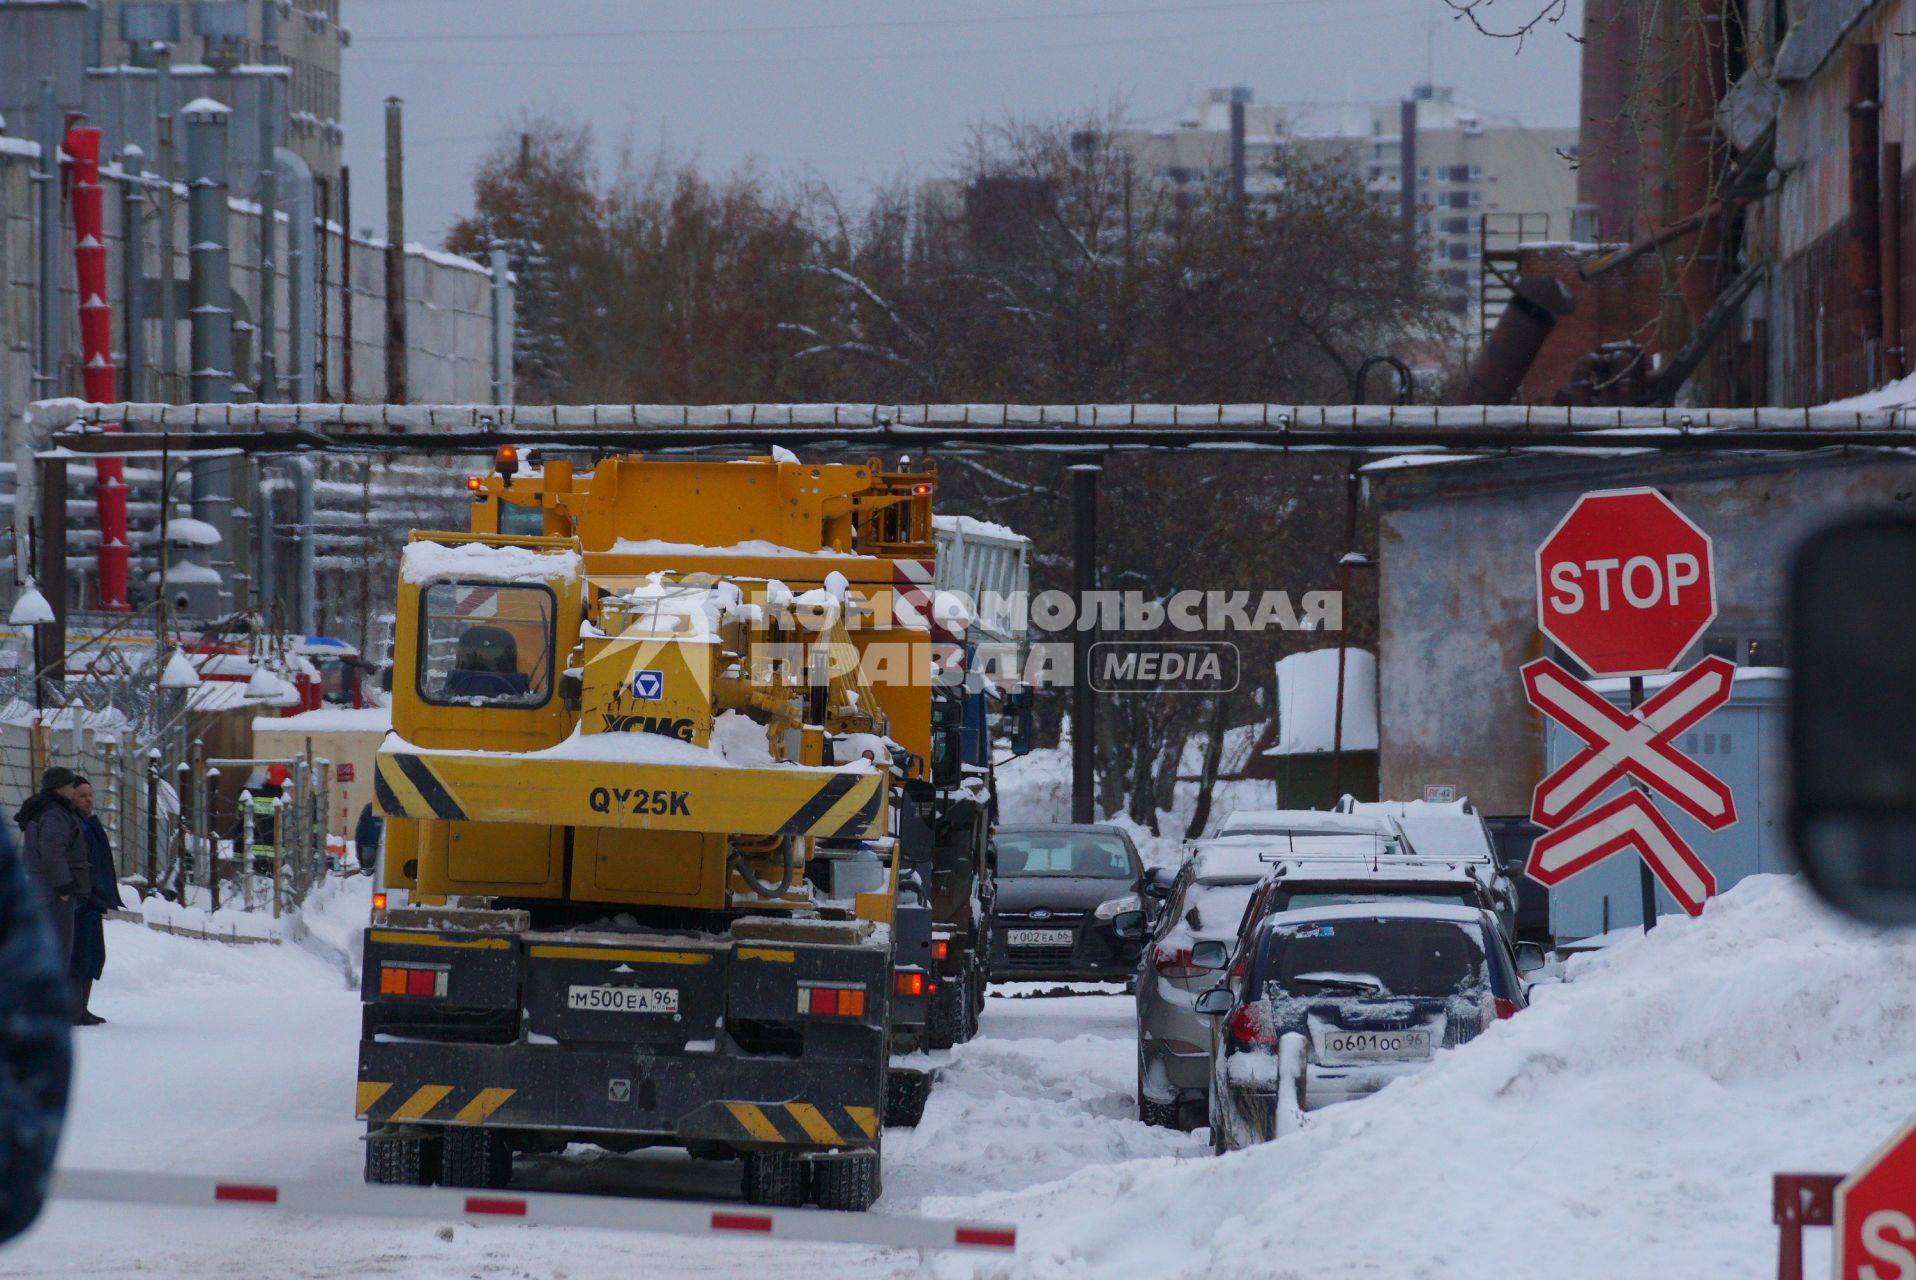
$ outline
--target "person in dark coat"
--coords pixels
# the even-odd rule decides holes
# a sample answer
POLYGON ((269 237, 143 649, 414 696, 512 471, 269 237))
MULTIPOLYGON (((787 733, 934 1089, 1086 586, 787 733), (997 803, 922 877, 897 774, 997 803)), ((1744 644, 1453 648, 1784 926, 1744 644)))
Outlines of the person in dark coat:
POLYGON ((380 841, 383 834, 384 819, 368 801, 363 807, 356 824, 355 835, 356 856, 363 874, 371 874, 377 864, 380 841))
POLYGON ((74 1026, 101 1025, 105 1020, 88 1009, 91 987, 102 975, 106 955, 104 921, 106 912, 125 908, 118 890, 118 874, 105 828, 93 811, 93 794, 90 782, 83 777, 77 781, 74 801, 89 848, 92 889, 88 897, 77 904, 74 941, 69 974, 74 989, 74 1026))
POLYGON ((67 1104, 71 1070, 68 993, 63 958, 43 909, 44 891, 35 885, 4 830, 0 830, 0 1103, 0 1244, 14 1237, 34 1222, 44 1200, 67 1104))
POLYGON ((91 861, 73 798, 79 776, 71 769, 55 765, 43 773, 40 790, 28 799, 15 816, 21 831, 25 865, 39 883, 47 912, 65 955, 71 955, 76 906, 91 894, 91 861))

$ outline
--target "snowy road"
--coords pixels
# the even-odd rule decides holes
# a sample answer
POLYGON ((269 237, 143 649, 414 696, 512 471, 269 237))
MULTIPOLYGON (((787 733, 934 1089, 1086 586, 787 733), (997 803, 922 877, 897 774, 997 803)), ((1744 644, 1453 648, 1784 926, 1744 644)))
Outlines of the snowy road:
MULTIPOLYGON (((918 1128, 886 1132, 886 1192, 876 1211, 1018 1222, 1016 1258, 934 1255, 511 1227, 415 1226, 218 1212, 55 1205, 31 1234, 0 1254, 0 1276, 491 1277, 704 1276, 983 1277, 1433 1277, 1546 1274, 1580 1280, 1626 1276, 1749 1277, 1775 1268, 1769 1177, 1779 1169, 1844 1171, 1906 1120, 1916 1079, 1916 934, 1879 934, 1837 922, 1785 877, 1755 876, 1713 902, 1700 921, 1677 920, 1566 965, 1569 982, 1542 990, 1531 1009, 1366 1101, 1316 1113, 1297 1137, 1216 1160, 1198 1138, 1144 1127, 1134 1119, 1131 1002, 1120 994, 991 999, 979 1039, 957 1051, 918 1128)), ((300 946, 232 948, 111 925, 109 974, 94 1000, 111 1025, 81 1033, 78 1095, 62 1158, 69 1166, 359 1181, 361 1149, 349 1118, 358 1004, 339 962, 300 946)), ((733 1168, 650 1154, 529 1163, 524 1186, 711 1198, 736 1196, 733 1168)))
MULTIPOLYGON (((362 1149, 350 1116, 359 1003, 339 961, 298 945, 234 947, 170 937, 118 923, 109 925, 110 969, 93 1002, 109 1025, 79 1034, 75 1101, 60 1158, 64 1166, 359 1182, 362 1149)), ((353 1222, 233 1211, 183 1211, 54 1203, 32 1233, 0 1253, 0 1276, 589 1276, 623 1274, 642 1256, 651 1275, 730 1276, 792 1264, 792 1248, 603 1232, 353 1222)), ((917 1129, 887 1131, 885 1212, 912 1213, 924 1199, 1011 1190, 1055 1181, 1094 1163, 1202 1151, 1190 1138, 1147 1129, 1134 1119, 1131 1004, 1126 995, 1094 994, 1061 999, 990 999, 980 1039, 961 1049, 917 1129)), ((527 1189, 736 1200, 737 1166, 656 1152, 528 1160, 514 1182, 527 1189)), ((917 1255, 808 1245, 804 1256, 844 1277, 921 1274, 917 1255)))

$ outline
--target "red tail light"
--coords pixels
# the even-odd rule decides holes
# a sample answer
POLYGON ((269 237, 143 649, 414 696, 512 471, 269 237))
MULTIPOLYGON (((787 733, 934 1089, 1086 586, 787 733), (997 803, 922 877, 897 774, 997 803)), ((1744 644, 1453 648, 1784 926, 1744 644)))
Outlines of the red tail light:
POLYGON ((1153 948, 1152 959, 1153 966, 1164 978, 1185 979, 1195 977, 1206 971, 1192 965, 1192 952, 1189 947, 1175 948, 1160 944, 1153 948))
POLYGON ((1514 1017, 1519 1011, 1519 1006, 1513 1001, 1500 997, 1494 997, 1495 1017, 1500 1020, 1514 1017))
POLYGON ((1270 1027, 1268 1017, 1263 1016, 1252 1006, 1241 1006, 1236 1008, 1230 1016, 1228 1027, 1228 1034, 1231 1040, 1242 1045, 1257 1045, 1276 1046, 1277 1037, 1270 1027))
POLYGON ((932 959, 941 961, 947 958, 950 944, 945 940, 934 940, 931 947, 932 959))
POLYGON ((921 971, 912 971, 900 970, 894 972, 894 995, 904 997, 919 997, 926 994, 926 975, 921 971))

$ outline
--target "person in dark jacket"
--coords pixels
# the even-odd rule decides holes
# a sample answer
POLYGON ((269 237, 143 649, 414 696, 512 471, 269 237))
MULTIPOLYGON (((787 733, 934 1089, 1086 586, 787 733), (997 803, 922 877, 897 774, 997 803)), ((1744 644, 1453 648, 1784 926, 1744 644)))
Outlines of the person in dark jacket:
POLYGON ((77 904, 89 896, 92 888, 88 849, 73 798, 79 776, 71 769, 56 765, 43 772, 40 790, 28 799, 15 816, 23 835, 24 861, 29 872, 38 880, 50 918, 65 954, 71 954, 77 904))
POLYGON ((92 985, 102 974, 106 955, 104 921, 106 912, 124 908, 118 889, 118 874, 105 828, 95 813, 91 781, 81 778, 77 780, 74 801, 88 845, 92 885, 91 893, 77 904, 74 939, 69 974, 74 990, 74 1026, 100 1025, 106 1020, 92 1013, 88 1007, 92 985))
POLYGON ((14 1237, 31 1225, 43 1203, 67 1104, 71 1067, 65 968, 43 908, 44 893, 33 882, 4 831, 0 830, 0 1093, 0 1244, 14 1237))

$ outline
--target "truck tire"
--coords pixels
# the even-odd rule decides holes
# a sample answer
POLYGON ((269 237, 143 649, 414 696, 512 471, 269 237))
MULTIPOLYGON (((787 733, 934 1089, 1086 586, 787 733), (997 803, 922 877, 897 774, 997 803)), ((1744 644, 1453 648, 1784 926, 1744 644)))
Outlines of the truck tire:
POLYGON ((509 1184, 512 1170, 512 1154, 504 1136, 493 1131, 475 1128, 452 1128, 447 1131, 443 1139, 441 1182, 444 1186, 475 1189, 499 1189, 509 1184))
POLYGON ((888 1126, 914 1127, 920 1122, 932 1085, 932 1076, 914 1071, 892 1071, 888 1073, 883 1123, 888 1126))
POLYGON ((427 1186, 438 1182, 441 1166, 441 1145, 437 1138, 408 1134, 369 1136, 366 1145, 364 1179, 367 1184, 386 1185, 427 1186))
POLYGON ((786 1151, 748 1152, 743 1154, 742 1190, 744 1198, 748 1204, 772 1207, 798 1207, 803 1205, 807 1197, 809 1164, 794 1153, 786 1151))
POLYGON ((966 1039, 967 1009, 970 1002, 971 972, 966 968, 955 978, 949 978, 942 982, 930 1002, 927 1021, 927 1045, 934 1050, 949 1049, 966 1039))
POLYGON ((814 1196, 819 1209, 862 1213, 868 1210, 881 1194, 880 1175, 880 1153, 876 1151, 862 1151, 850 1155, 816 1161, 813 1165, 814 1196))

